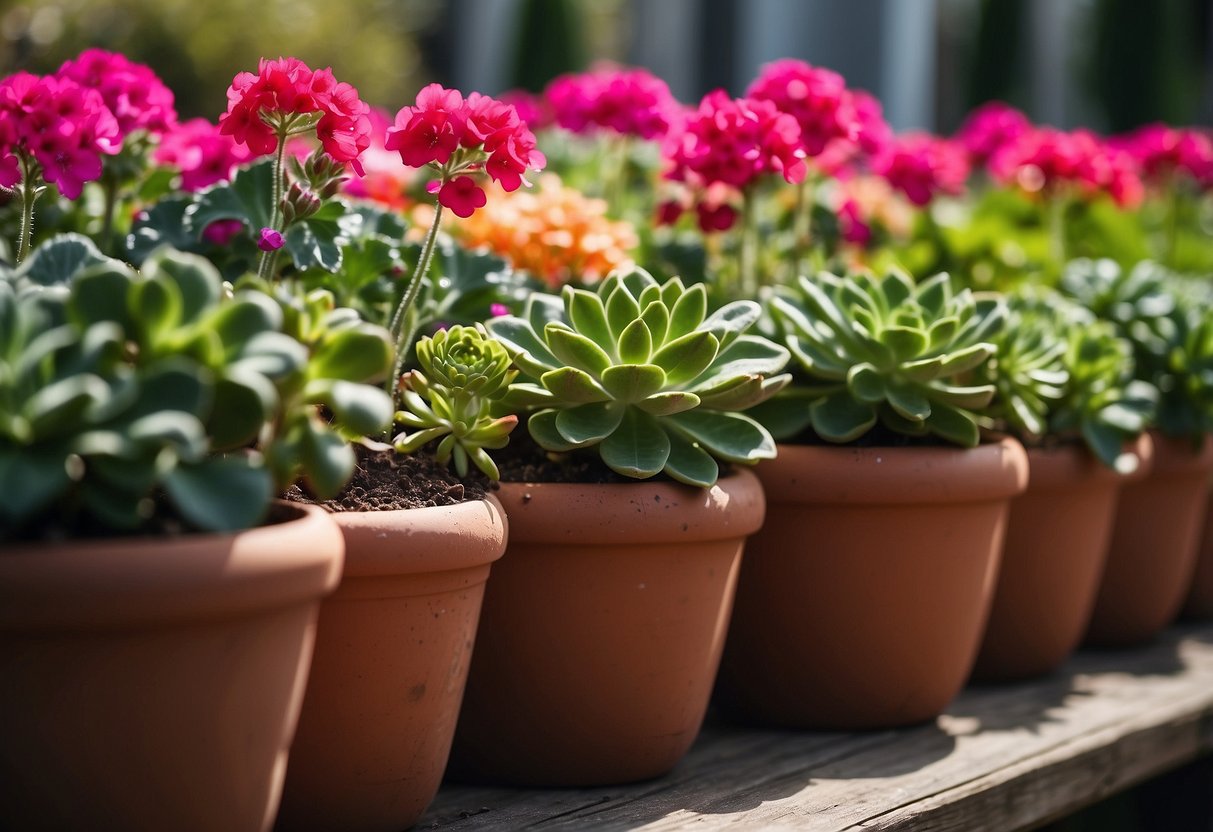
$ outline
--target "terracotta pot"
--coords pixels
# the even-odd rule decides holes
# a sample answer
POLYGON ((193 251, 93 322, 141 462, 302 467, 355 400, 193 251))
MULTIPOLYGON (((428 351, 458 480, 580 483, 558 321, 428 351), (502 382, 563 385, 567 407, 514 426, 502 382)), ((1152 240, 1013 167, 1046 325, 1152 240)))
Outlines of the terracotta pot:
POLYGON ((498 501, 491 498, 454 505, 398 511, 334 513, 344 535, 347 553, 344 575, 336 592, 322 604, 313 667, 291 756, 277 829, 399 832, 417 821, 437 792, 450 749, 490 565, 505 549, 506 523, 498 501))
POLYGON ((1191 586, 1213 461, 1213 440, 1206 436, 1196 448, 1190 440, 1168 438, 1153 432, 1154 464, 1150 474, 1139 482, 1126 485, 1121 492, 1108 558, 1085 641, 1092 646, 1130 647, 1151 640, 1176 618, 1191 586))
MULTIPOLYGON (((1100 462, 1083 446, 1077 445, 1028 449, 1030 477, 1027 491, 1012 500, 1006 540, 990 616, 974 669, 974 678, 985 681, 1012 681, 1047 674, 1061 665, 1080 642, 1090 617, 1106 559, 1118 495, 1125 477, 1100 462)), ((1140 463, 1131 480, 1145 478, 1152 463, 1152 442, 1143 434, 1132 448, 1140 463)))
POLYGON ((1213 493, 1211 493, 1206 505, 1196 570, 1183 609, 1184 617, 1192 619, 1207 619, 1213 617, 1213 493))
POLYGON ((238 533, 80 542, 53 546, 7 546, 0 555, 0 828, 24 830, 264 830, 273 821, 311 657, 319 597, 335 586, 341 570, 342 542, 337 528, 321 510, 297 508, 295 520, 238 533))
POLYGON ((988 612, 1011 497, 1025 490, 1028 473, 1026 453, 1018 442, 1008 439, 969 450, 950 448, 865 448, 781 445, 777 458, 758 466, 769 504, 766 525, 751 540, 739 583, 737 603, 721 669, 717 701, 728 712, 744 720, 796 728, 862 729, 913 724, 935 717, 959 691, 969 673, 988 612))
POLYGON ((751 471, 741 470, 707 490, 656 482, 606 485, 504 483, 499 494, 512 524, 510 545, 489 586, 450 769, 456 779, 550 786, 590 786, 649 779, 669 771, 688 750, 703 721, 727 626, 744 539, 761 525, 764 509, 762 489, 751 471))

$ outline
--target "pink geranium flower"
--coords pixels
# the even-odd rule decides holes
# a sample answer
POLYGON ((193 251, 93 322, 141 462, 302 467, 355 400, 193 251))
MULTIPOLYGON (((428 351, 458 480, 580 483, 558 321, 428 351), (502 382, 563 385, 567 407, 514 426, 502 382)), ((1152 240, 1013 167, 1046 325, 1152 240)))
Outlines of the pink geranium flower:
POLYGON ((1156 184, 1161 184, 1174 175, 1186 176, 1205 187, 1213 184, 1213 143, 1208 135, 1193 129, 1175 128, 1159 123, 1146 125, 1125 136, 1110 140, 1110 144, 1126 152, 1136 161, 1144 175, 1156 184))
POLYGON ((160 134, 172 129, 177 121, 173 93, 149 67, 131 61, 123 55, 96 48, 84 50, 77 58, 65 62, 57 73, 59 77, 68 78, 87 88, 97 90, 117 121, 120 134, 123 138, 135 130, 141 129, 153 134, 160 134))
POLYGON ((677 123, 681 109, 664 81, 643 68, 625 68, 612 65, 603 65, 589 72, 563 75, 553 80, 544 91, 544 100, 556 123, 565 129, 580 134, 603 130, 648 140, 661 139, 677 123))
POLYGON ((151 157, 156 163, 175 168, 181 172, 180 186, 183 190, 193 192, 218 182, 228 180, 237 166, 249 160, 250 154, 246 147, 238 144, 228 135, 224 135, 217 126, 202 118, 196 118, 175 126, 162 136, 151 157))
POLYGON ((802 144, 809 157, 819 156, 831 142, 838 140, 854 143, 859 137, 860 123, 854 100, 841 75, 828 69, 813 66, 800 60, 784 59, 765 65, 759 76, 746 90, 746 97, 771 102, 782 112, 791 115, 799 125, 802 144))
POLYGON ((1136 163, 1128 152, 1106 142, 1090 131, 1078 130, 1067 132, 1045 127, 1036 129, 1003 146, 989 161, 990 172, 999 182, 1015 185, 1027 192, 1052 194, 1064 190, 1084 198, 1105 192, 1122 206, 1131 206, 1140 202, 1144 191, 1136 163))
POLYGON ((440 204, 451 210, 458 216, 462 218, 468 218, 473 214, 476 208, 482 207, 487 204, 487 197, 483 189, 479 187, 471 177, 465 175, 456 177, 442 185, 438 192, 438 200, 440 204))
POLYGON ((971 111, 954 137, 968 152, 971 163, 975 166, 982 165, 1004 146, 1015 141, 1032 130, 1032 123, 1023 113, 1001 101, 990 101, 971 111))
POLYGON ((926 133, 909 133, 898 137, 872 162, 872 169, 905 195, 914 205, 925 206, 939 193, 956 195, 963 192, 969 169, 964 150, 956 143, 926 133))

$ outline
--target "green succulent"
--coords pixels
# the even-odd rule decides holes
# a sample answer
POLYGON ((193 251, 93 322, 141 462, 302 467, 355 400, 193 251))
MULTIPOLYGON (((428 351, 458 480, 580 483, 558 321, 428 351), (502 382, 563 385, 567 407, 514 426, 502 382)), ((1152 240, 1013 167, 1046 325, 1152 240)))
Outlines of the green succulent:
POLYGON ((1063 299, 1054 295, 1038 293, 1028 289, 1021 289, 1007 296, 1009 322, 993 339, 997 353, 974 371, 974 380, 994 386, 995 393, 988 410, 990 427, 1009 431, 1027 442, 1038 441, 1049 432, 1051 413, 1065 396, 1070 377, 1066 361, 1067 351, 1066 330, 1060 326, 1055 308, 1063 299))
MULTIPOLYGON (((48 240, 10 280, 0 280, 0 494, 0 537, 38 536, 55 527, 67 533, 126 532, 145 526, 159 507, 169 507, 190 528, 225 531, 257 524, 265 514, 278 483, 267 460, 284 428, 314 417, 317 409, 303 392, 316 375, 326 373, 303 343, 282 330, 285 317, 279 304, 262 292, 226 290, 214 266, 199 257, 161 248, 146 260, 141 272, 101 257, 75 237, 48 240)), ((325 428, 332 433, 343 429, 340 418, 325 428)), ((383 395, 383 424, 391 413, 383 395)))
POLYGON ((435 455, 439 463, 448 464, 453 458, 457 474, 467 476, 469 459, 491 480, 499 479, 499 469, 485 450, 503 448, 518 420, 517 415, 493 416, 491 409, 504 395, 518 372, 511 369, 511 359, 505 347, 487 335, 483 328, 457 325, 423 338, 416 345, 417 359, 422 368, 406 374, 402 400, 406 409, 396 413, 396 421, 415 431, 403 432, 393 439, 396 450, 408 454, 432 441, 440 439, 435 455))
POLYGON ((1008 316, 1005 303, 997 296, 977 297, 968 290, 953 292, 947 275, 940 274, 916 286, 908 276, 894 272, 880 278, 864 273, 846 276, 822 273, 814 278, 802 277, 795 288, 770 297, 771 310, 804 379, 765 405, 758 415, 778 438, 790 438, 809 428, 827 442, 853 442, 879 424, 896 433, 913 436, 932 435, 969 448, 979 442, 978 416, 995 395, 993 384, 968 384, 967 379, 995 354, 994 339, 1008 316))
POLYGON ((566 286, 560 297, 537 293, 528 302, 524 317, 500 317, 488 322, 489 330, 506 345, 526 381, 513 383, 506 404, 531 411, 527 429, 538 444, 553 453, 595 447, 607 466, 626 477, 647 478, 663 472, 678 481, 704 487, 714 484, 719 474, 718 459, 747 465, 775 455, 775 444, 765 427, 741 412, 777 393, 791 378, 781 372, 789 357, 786 350, 764 338, 745 333, 760 316, 760 307, 752 301, 733 301, 708 316, 706 291, 701 283, 688 287, 676 278, 660 285, 648 272, 634 266, 612 272, 593 292, 566 286))
POLYGON ((1155 262, 1143 261, 1127 272, 1112 260, 1076 260, 1068 265, 1060 286, 1097 317, 1114 325, 1116 333, 1131 345, 1136 378, 1157 388, 1158 400, 1152 423, 1168 436, 1197 436, 1213 429, 1213 343, 1209 334, 1207 297, 1202 300, 1200 291, 1155 262))

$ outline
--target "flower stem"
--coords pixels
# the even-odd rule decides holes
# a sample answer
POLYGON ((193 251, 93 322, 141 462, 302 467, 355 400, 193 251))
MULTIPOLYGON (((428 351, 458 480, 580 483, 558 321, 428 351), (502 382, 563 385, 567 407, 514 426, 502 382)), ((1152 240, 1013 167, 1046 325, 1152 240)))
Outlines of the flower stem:
POLYGON ((112 240, 114 219, 118 193, 118 183, 110 171, 106 170, 103 174, 101 182, 104 195, 104 205, 102 223, 99 242, 103 251, 109 254, 112 240))
POLYGON ((758 289, 757 246, 757 221, 753 188, 747 188, 743 191, 741 240, 739 262, 740 290, 744 298, 756 298, 758 289))
POLYGON ((396 386, 402 371, 407 352, 416 334, 416 319, 408 317, 419 292, 422 280, 427 273, 435 251, 437 237, 442 218, 443 206, 440 202, 436 204, 434 217, 420 252, 417 264, 409 278, 404 291, 390 323, 390 332, 396 343, 395 355, 392 371, 386 383, 386 392, 396 401, 396 386))
MULTIPOLYGON (((273 170, 273 187, 271 209, 271 229, 280 232, 284 230, 280 227, 282 221, 281 202, 284 191, 284 181, 285 171, 284 166, 287 132, 282 129, 279 136, 277 151, 275 155, 273 170)), ((258 266, 258 277, 267 280, 272 280, 278 251, 262 251, 258 266)))
POLYGON ((1175 268, 1179 233, 1179 216, 1181 208, 1181 197, 1177 177, 1172 176, 1166 184, 1168 196, 1166 208, 1165 235, 1165 245, 1163 257, 1163 263, 1170 268, 1175 268))
POLYGON ((34 181, 35 177, 34 162, 28 157, 22 155, 22 180, 20 189, 22 204, 22 209, 17 250, 15 258, 15 263, 20 264, 28 254, 31 247, 34 216, 34 205, 40 191, 34 181))
POLYGON ((798 186, 795 210, 793 218, 794 255, 792 259, 793 272, 789 284, 793 283, 804 271, 804 266, 812 241, 812 215, 814 200, 814 184, 811 177, 807 176, 798 186))
POLYGON ((1057 193, 1048 195, 1048 211, 1050 254, 1059 270, 1065 265, 1067 252, 1065 218, 1067 210, 1067 202, 1064 196, 1057 193))

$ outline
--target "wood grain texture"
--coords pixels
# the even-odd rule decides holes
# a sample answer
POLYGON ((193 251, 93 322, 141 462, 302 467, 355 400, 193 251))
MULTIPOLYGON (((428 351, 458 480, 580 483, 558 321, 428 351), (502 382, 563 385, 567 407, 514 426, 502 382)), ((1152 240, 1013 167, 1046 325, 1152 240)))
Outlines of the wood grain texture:
POLYGON ((1136 650, 1081 653, 1057 675, 1034 683, 967 689, 935 723, 903 730, 851 734, 752 730, 712 719, 688 756, 669 776, 645 783, 599 789, 531 790, 445 785, 417 829, 482 830, 526 829, 695 830, 791 828, 829 832, 890 831, 947 832, 1030 829, 1213 750, 1213 624, 1175 628, 1149 647, 1136 650))

